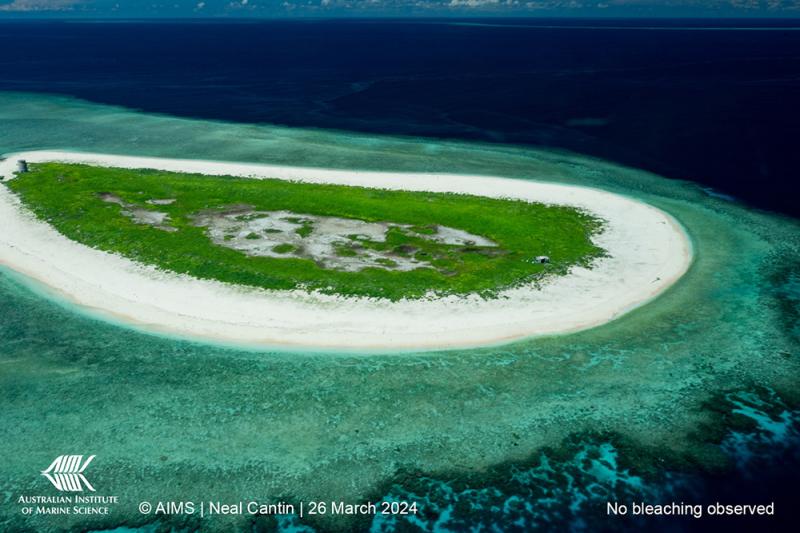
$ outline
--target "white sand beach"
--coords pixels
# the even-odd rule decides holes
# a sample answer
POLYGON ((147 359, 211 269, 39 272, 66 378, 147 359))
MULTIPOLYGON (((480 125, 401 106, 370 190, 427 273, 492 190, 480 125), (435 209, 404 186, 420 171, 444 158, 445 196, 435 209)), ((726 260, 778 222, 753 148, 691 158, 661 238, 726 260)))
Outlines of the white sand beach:
POLYGON ((686 233, 670 215, 646 203, 597 189, 552 183, 481 176, 349 171, 193 160, 167 159, 53 151, 37 151, 6 155, 0 166, 0 176, 12 180, 19 159, 31 162, 58 161, 128 168, 142 168, 255 178, 276 178, 317 183, 332 183, 390 189, 464 193, 580 207, 607 221, 604 231, 593 240, 610 254, 596 261, 591 269, 573 268, 569 275, 548 280, 539 288, 528 286, 505 290, 498 298, 485 300, 475 296, 392 302, 378 299, 346 298, 295 291, 271 291, 240 287, 166 272, 71 241, 32 214, 8 188, 0 186, 0 263, 51 288, 62 296, 96 314, 147 330, 240 344, 277 347, 395 351, 470 347, 508 342, 528 337, 573 332, 606 323, 656 297, 682 276, 691 264, 692 248, 686 233))

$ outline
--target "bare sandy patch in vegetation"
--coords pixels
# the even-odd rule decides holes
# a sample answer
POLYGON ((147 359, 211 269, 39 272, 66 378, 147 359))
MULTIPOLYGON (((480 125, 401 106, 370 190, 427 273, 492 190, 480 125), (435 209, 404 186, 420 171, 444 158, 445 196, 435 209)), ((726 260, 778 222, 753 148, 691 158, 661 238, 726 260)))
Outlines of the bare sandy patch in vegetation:
POLYGON ((220 210, 209 210, 195 216, 195 225, 207 228, 207 234, 215 244, 241 251, 249 255, 282 258, 292 257, 311 259, 324 268, 348 271, 359 271, 365 268, 377 268, 400 271, 434 267, 430 260, 415 254, 418 250, 411 244, 387 246, 387 233, 397 231, 407 236, 437 243, 447 247, 466 247, 497 248, 497 244, 486 238, 461 230, 438 225, 419 228, 410 225, 385 222, 367 222, 363 220, 296 213, 289 211, 258 211, 247 205, 239 205, 220 210))
MULTIPOLYGON (((121 214, 128 217, 135 223, 140 224, 148 225, 164 231, 174 232, 178 230, 169 224, 169 216, 167 213, 145 209, 134 204, 126 202, 120 197, 110 193, 102 192, 97 196, 105 202, 119 205, 121 208, 121 214)), ((153 203, 156 201, 150 201, 147 203, 153 203)), ((167 204, 155 204, 158 205, 169 205, 167 204)))

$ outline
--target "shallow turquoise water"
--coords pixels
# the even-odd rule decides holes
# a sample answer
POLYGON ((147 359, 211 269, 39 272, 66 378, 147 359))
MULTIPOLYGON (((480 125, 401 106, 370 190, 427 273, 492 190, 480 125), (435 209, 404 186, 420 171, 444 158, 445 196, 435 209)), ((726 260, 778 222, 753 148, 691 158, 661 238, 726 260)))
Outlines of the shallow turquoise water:
MULTIPOLYGON (((393 356, 244 351, 145 334, 93 319, 46 297, 0 269, 0 431, 8 459, 0 464, 0 485, 5 496, 0 514, 0 530, 25 525, 44 529, 85 525, 101 529, 150 523, 135 510, 139 500, 292 500, 400 497, 419 472, 434 480, 468 477, 479 490, 490 490, 483 480, 499 465, 527 464, 539 468, 543 447, 588 466, 571 492, 560 477, 557 489, 573 498, 557 505, 563 515, 587 487, 640 484, 639 492, 658 474, 653 457, 665 458, 677 472, 688 460, 705 465, 725 464, 726 421, 715 407, 731 394, 767 387, 787 402, 797 402, 800 233, 797 221, 753 211, 690 185, 570 154, 422 139, 369 137, 342 133, 174 119, 56 97, 0 93, 0 152, 46 148, 342 168, 479 173, 595 186, 646 200, 676 216, 695 242, 696 261, 689 273, 662 297, 614 322, 586 332, 481 349, 393 356), (92 480, 99 493, 119 495, 121 502, 111 517, 21 517, 14 497, 53 492, 39 474, 58 454, 93 453, 92 480)), ((243 520, 218 518, 203 525, 210 529, 244 525, 243 520)), ((177 526, 196 524, 191 517, 164 522, 177 526)), ((342 522, 322 520, 315 526, 340 527, 342 522)), ((746 409, 739 415, 767 423, 746 409)))

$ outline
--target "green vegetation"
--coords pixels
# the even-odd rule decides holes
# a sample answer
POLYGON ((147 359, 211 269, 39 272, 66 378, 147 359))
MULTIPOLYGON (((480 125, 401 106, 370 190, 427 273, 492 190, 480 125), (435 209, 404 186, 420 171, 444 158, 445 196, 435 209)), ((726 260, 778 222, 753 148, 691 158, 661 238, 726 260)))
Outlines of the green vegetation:
MULTIPOLYGON (((6 183, 40 217, 68 237, 84 244, 169 270, 208 279, 271 289, 307 289, 339 294, 384 297, 392 299, 423 297, 426 293, 449 294, 479 293, 490 298, 497 290, 550 275, 565 274, 572 265, 587 265, 605 252, 591 243, 590 236, 600 228, 601 221, 574 208, 456 194, 394 191, 337 185, 305 184, 275 179, 259 180, 146 170, 132 170, 57 163, 32 164, 29 171, 6 183), (314 228, 302 215, 325 216, 401 225, 388 227, 385 243, 350 235, 347 246, 337 246, 336 253, 347 254, 378 250, 395 258, 376 261, 383 266, 350 271, 325 268, 309 258, 256 256, 212 242, 205 227, 196 224, 196 214, 230 210, 232 206, 248 206, 257 211, 287 211, 299 214, 295 221, 303 226, 295 232, 305 238, 314 228), (496 247, 441 243, 431 238, 442 225, 492 240, 496 247), (161 228, 126 217, 122 206, 102 200, 98 193, 110 193, 122 199, 128 207, 168 215, 161 228), (393 266, 410 258, 426 262, 423 268, 392 270, 393 266), (537 264, 532 259, 540 255, 550 256, 550 264, 537 264), (176 199, 167 205, 153 205, 149 200, 176 199)), ((281 254, 296 251, 293 245, 279 245, 272 250, 281 254)), ((257 240, 269 231, 245 236, 257 240)))
POLYGON ((413 231, 420 234, 425 234, 430 235, 436 233, 436 231, 435 226, 430 225, 428 226, 412 226, 412 231, 413 231))
POLYGON ((313 226, 310 222, 304 221, 302 226, 296 230, 295 229, 296 233, 302 237, 307 237, 311 234, 313 230, 313 226))
POLYGON ((377 262, 385 266, 389 267, 393 267, 398 266, 396 262, 390 259, 386 258, 381 258, 377 259, 377 262))
POLYGON ((280 244, 273 247, 272 250, 277 253, 284 254, 292 252, 295 250, 295 246, 291 244, 287 243, 282 243, 284 244, 280 244))

